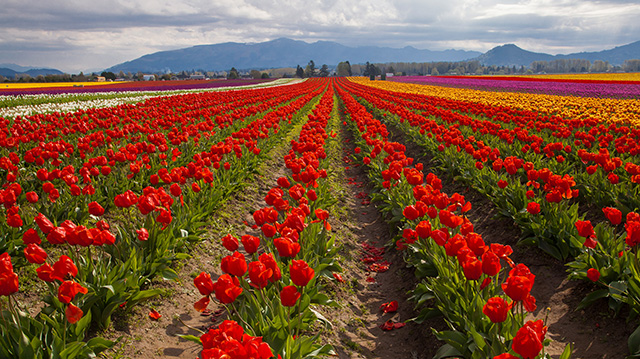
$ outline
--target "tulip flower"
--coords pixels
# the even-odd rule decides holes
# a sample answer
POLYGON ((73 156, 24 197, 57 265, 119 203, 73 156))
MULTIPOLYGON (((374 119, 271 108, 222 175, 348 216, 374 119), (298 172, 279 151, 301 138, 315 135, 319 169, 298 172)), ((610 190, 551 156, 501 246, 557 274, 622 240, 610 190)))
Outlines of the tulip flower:
POLYGON ((301 296, 301 294, 300 294, 295 286, 285 286, 280 293, 280 297, 282 305, 286 307, 293 307, 301 296))

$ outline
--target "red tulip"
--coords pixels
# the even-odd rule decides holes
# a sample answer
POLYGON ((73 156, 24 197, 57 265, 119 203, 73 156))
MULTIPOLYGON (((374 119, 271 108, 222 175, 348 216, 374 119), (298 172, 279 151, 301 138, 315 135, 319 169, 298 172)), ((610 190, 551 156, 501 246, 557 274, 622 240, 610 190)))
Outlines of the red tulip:
POLYGON ((30 191, 32 192, 28 192, 25 194, 26 196, 27 201, 31 203, 36 203, 39 199, 39 198, 36 192, 30 191))
POLYGON ((380 307, 380 309, 384 312, 382 313, 387 313, 396 312, 398 309, 398 302, 394 300, 394 301, 389 302, 387 303, 383 303, 380 307))
POLYGON ((202 272, 195 278, 194 279, 194 284, 199 291, 203 296, 209 296, 214 290, 214 285, 209 274, 204 272, 202 272))
POLYGON ((237 277, 233 277, 227 274, 222 274, 218 279, 214 285, 215 296, 218 300, 224 304, 228 304, 233 302, 244 290, 239 286, 239 281, 237 277))
POLYGON ((483 272, 482 271, 482 262, 475 257, 467 257, 467 259, 462 262, 463 272, 467 280, 479 280, 483 272))
POLYGON ((250 235, 244 235, 241 237, 241 241, 243 245, 246 252, 250 254, 256 253, 260 244, 260 239, 261 238, 250 235))
POLYGON ((38 245, 34 243, 30 243, 24 250, 25 257, 29 263, 43 264, 46 260, 48 254, 38 245))
POLYGON ((300 244, 294 241, 287 237, 279 237, 274 240, 274 244, 277 250, 280 257, 288 257, 293 258, 297 255, 301 248, 300 244))
POLYGON ((290 271, 291 280, 298 286, 306 286, 309 282, 313 278, 315 273, 313 269, 309 267, 309 265, 303 260, 291 260, 290 271))
POLYGON ((508 313, 512 305, 505 300, 501 297, 493 297, 489 298, 483 308, 483 313, 488 316, 492 323, 499 323, 503 322, 507 319, 508 313))
POLYGON ((13 294, 19 290, 19 279, 17 274, 13 271, 13 267, 11 263, 11 259, 8 253, 4 252, 0 257, 0 296, 7 296, 13 294))
POLYGON ((538 203, 534 202, 531 202, 527 204, 527 210, 530 214, 535 215, 539 213, 540 213, 540 206, 538 203))
POLYGON ((76 277, 78 273, 78 269, 70 258, 66 255, 62 255, 57 262, 54 263, 51 278, 56 279, 61 281, 65 281, 69 277, 76 277))
POLYGON ((66 304, 70 303, 78 293, 86 294, 88 292, 87 288, 86 288, 79 284, 75 282, 71 281, 66 281, 65 279, 58 289, 58 300, 63 303, 66 304))
POLYGON ((268 269, 272 270, 272 276, 268 279, 272 282, 275 282, 281 279, 281 271, 272 253, 264 253, 259 256, 259 261, 263 263, 268 269))
POLYGON ((222 258, 220 266, 223 272, 239 277, 243 276, 247 270, 247 264, 244 255, 236 251, 231 255, 222 258))
POLYGON ((94 201, 88 204, 88 212, 92 215, 97 216, 101 216, 103 215, 105 210, 104 209, 100 204, 94 201))
POLYGON ((301 297, 301 294, 298 292, 297 287, 293 286, 285 286, 280 293, 281 302, 283 306, 290 307, 294 306, 299 298, 301 297))
POLYGON ((65 310, 65 315, 67 320, 70 324, 74 324, 78 322, 82 317, 83 315, 83 311, 79 308, 73 304, 69 304, 65 310))
POLYGON ((24 244, 41 244, 41 239, 38 234, 36 230, 32 228, 31 228, 24 232, 22 239, 24 244))
POLYGON ((601 275, 599 271, 598 270, 594 268, 590 268, 587 272, 587 276, 591 281, 596 282, 598 281, 601 275))
POLYGON ((136 230, 136 232, 138 240, 143 241, 147 241, 149 237, 149 233, 147 229, 146 228, 143 228, 136 230))
POLYGON ((493 251, 488 251, 483 254, 482 259, 482 272, 489 276, 494 276, 500 272, 501 268, 500 259, 493 251))
POLYGON ((533 359, 539 354, 543 347, 544 336, 546 335, 547 327, 543 326, 542 320, 538 320, 536 321, 529 321, 522 327, 518 331, 512 342, 512 349, 524 359, 533 359))
POLYGON ((575 224, 576 229, 578 230, 578 234, 581 236, 586 238, 596 234, 594 233, 593 227, 590 221, 585 221, 577 220, 575 224))
POLYGON ((222 243, 222 244, 227 250, 231 251, 235 251, 239 248, 239 244, 238 239, 230 234, 228 234, 221 239, 222 243))
POLYGON ((615 208, 610 207, 606 207, 602 209, 604 213, 607 218, 613 225, 617 225, 621 223, 622 217, 621 211, 615 208))

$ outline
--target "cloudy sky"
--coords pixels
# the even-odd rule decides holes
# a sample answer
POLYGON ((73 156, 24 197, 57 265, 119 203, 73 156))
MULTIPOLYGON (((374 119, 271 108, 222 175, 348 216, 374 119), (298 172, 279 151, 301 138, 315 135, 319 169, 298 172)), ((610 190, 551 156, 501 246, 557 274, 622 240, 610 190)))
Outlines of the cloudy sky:
POLYGON ((158 51, 225 42, 262 42, 283 37, 310 42, 321 40, 333 41, 349 46, 368 45, 398 47, 411 46, 421 49, 439 50, 450 49, 474 50, 484 52, 498 45, 513 43, 527 50, 557 54, 608 49, 640 40, 640 4, 639 0, 586 1, 574 0, 257 0, 3 0, 0 9, 0 63, 12 63, 25 66, 51 67, 70 73, 99 70, 158 51))

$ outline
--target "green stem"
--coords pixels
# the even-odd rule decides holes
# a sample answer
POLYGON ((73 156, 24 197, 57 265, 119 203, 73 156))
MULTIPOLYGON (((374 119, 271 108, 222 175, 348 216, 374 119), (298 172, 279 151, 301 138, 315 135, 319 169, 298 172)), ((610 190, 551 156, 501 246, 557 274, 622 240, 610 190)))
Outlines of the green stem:
POLYGON ((19 331, 24 334, 22 328, 21 323, 21 319, 17 310, 14 305, 15 300, 12 295, 8 295, 8 307, 10 311, 14 317, 15 322, 16 321, 19 331))
POLYGON ((297 307, 298 315, 298 321, 296 329, 296 333, 295 338, 298 338, 299 333, 301 325, 301 304, 304 293, 304 291, 305 287, 301 287, 301 296, 299 300, 298 301, 298 309, 297 307))
POLYGON ((287 353, 289 357, 290 359, 291 357, 291 347, 293 342, 293 338, 291 334, 292 333, 291 324, 291 307, 288 307, 287 311, 288 329, 288 338, 287 353), (289 337, 291 338, 289 341, 289 337))

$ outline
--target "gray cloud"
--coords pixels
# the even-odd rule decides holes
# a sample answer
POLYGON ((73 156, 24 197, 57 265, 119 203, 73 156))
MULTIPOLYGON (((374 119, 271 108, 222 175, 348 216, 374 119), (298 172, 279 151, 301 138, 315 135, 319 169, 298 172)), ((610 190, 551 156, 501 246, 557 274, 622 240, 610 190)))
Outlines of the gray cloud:
POLYGON ((221 42, 258 42, 284 37, 311 42, 321 40, 335 41, 350 46, 363 46, 367 45, 396 47, 413 46, 417 48, 439 50, 451 48, 484 51, 505 43, 514 43, 528 50, 555 54, 606 49, 639 40, 636 34, 640 33, 640 4, 633 0, 595 1, 564 0, 233 0, 99 0, 90 2, 82 0, 4 0, 0 18, 0 63, 54 67, 69 72, 104 68, 153 52, 221 42))

